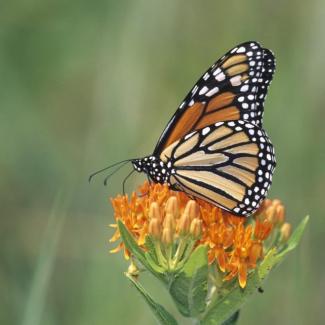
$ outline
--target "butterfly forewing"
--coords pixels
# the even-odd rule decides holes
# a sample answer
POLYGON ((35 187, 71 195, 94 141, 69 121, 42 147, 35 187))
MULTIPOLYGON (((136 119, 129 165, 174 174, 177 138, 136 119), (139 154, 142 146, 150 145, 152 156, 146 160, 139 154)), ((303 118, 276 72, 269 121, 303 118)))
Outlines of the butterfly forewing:
POLYGON ((274 149, 265 131, 254 124, 242 120, 226 122, 219 122, 189 134, 167 147, 160 155, 160 159, 165 162, 171 162, 174 172, 170 180, 172 186, 189 194, 206 200, 238 215, 247 215, 254 212, 265 197, 270 186, 275 165, 274 149))
POLYGON ((271 81, 275 67, 273 54, 268 50, 263 48, 256 42, 247 42, 237 46, 230 51, 209 68, 199 80, 183 101, 168 124, 158 142, 154 151, 154 155, 158 156, 165 148, 192 131, 202 129, 207 126, 220 121, 230 121, 243 119, 258 126, 262 126, 263 105, 268 86, 271 81))

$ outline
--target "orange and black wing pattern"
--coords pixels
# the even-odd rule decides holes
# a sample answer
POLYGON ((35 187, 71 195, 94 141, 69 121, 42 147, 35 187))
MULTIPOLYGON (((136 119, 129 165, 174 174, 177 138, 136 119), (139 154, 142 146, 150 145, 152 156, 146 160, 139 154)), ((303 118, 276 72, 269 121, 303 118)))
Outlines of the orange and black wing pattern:
POLYGON ((274 170, 276 164, 275 159, 274 149, 265 131, 254 124, 241 120, 236 121, 219 122, 189 134, 170 145, 161 154, 161 160, 167 165, 171 166, 171 175, 169 181, 170 185, 173 189, 182 191, 192 196, 201 198, 229 211, 234 214, 242 216, 248 216, 256 210, 264 199, 271 184, 274 170))
POLYGON ((193 131, 201 129, 209 125, 222 121, 232 121, 243 120, 251 123, 257 126, 262 126, 263 106, 268 87, 272 79, 275 68, 275 60, 271 51, 263 48, 255 41, 242 43, 238 45, 227 53, 208 69, 191 90, 179 107, 167 125, 158 142, 154 151, 153 155, 159 156, 163 150, 176 141, 193 131))

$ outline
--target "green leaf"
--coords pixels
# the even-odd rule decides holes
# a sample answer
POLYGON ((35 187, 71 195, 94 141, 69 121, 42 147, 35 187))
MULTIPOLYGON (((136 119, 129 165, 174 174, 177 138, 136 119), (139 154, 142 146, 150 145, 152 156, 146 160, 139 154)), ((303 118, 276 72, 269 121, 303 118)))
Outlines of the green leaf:
POLYGON ((174 317, 161 305, 155 302, 148 292, 146 292, 144 288, 131 276, 127 274, 126 275, 128 278, 136 288, 141 295, 147 303, 151 310, 155 316, 159 324, 164 325, 176 325, 178 324, 174 317))
POLYGON ((146 247, 148 251, 146 252, 151 255, 152 260, 154 260, 157 265, 158 263, 158 261, 155 249, 155 245, 153 240, 148 234, 145 239, 145 247, 146 247))
POLYGON ((139 261, 143 266, 155 276, 164 282, 166 282, 165 278, 161 273, 156 271, 151 265, 148 261, 144 251, 140 248, 135 240, 121 220, 118 220, 118 225, 121 236, 125 246, 139 261))
POLYGON ((121 236, 125 246, 145 267, 147 263, 145 258, 145 254, 141 248, 140 248, 135 240, 126 227, 121 220, 118 220, 118 225, 121 236))
POLYGON ((258 277, 260 281, 260 284, 267 276, 276 263, 277 257, 277 249, 275 248, 271 248, 267 253, 257 270, 258 274, 258 277))
POLYGON ((208 270, 207 247, 202 245, 196 248, 180 272, 176 275, 175 279, 171 284, 169 289, 172 297, 175 302, 178 309, 184 316, 195 316, 203 312, 206 307, 207 284, 208 278, 208 270))
POLYGON ((221 324, 224 325, 235 325, 237 323, 239 316, 240 311, 238 309, 231 317, 221 324))
POLYGON ((155 245, 152 239, 148 234, 145 239, 145 247, 147 248, 147 252, 145 252, 145 256, 146 260, 150 265, 153 270, 158 273, 162 273, 161 274, 165 273, 165 269, 161 266, 159 265, 156 253, 155 246, 155 245))

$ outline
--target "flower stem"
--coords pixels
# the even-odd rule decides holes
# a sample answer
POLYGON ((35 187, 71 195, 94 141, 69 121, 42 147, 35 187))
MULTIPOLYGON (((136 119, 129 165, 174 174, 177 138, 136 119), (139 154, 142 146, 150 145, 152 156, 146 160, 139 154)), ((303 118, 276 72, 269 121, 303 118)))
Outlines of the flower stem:
POLYGON ((187 242, 186 238, 181 238, 178 245, 176 252, 173 259, 172 258, 171 265, 172 269, 174 269, 179 261, 182 257, 187 244, 187 242))
POLYGON ((159 241, 155 241, 154 244, 155 250, 159 264, 164 267, 167 268, 168 264, 167 266, 167 261, 165 257, 162 252, 160 243, 159 241))

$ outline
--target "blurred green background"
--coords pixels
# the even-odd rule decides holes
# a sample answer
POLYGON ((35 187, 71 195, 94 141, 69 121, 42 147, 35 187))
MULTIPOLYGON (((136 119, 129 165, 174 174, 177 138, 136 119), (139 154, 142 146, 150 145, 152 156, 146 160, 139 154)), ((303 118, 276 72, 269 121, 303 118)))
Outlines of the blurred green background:
MULTIPOLYGON (((256 40, 276 52, 277 70, 266 104, 265 126, 276 148, 278 164, 270 197, 280 197, 286 205, 288 219, 295 225, 308 213, 312 217, 300 247, 271 275, 265 286, 265 294, 256 294, 242 311, 239 324, 323 324, 325 281, 324 239, 325 233, 324 211, 325 171, 324 129, 325 109, 324 74, 325 40, 324 1, 264 0, 230 1, 141 0, 115 1, 93 0, 52 1, 26 0, 2 2, 0 6, 0 72, 1 206, 0 237, 1 253, 0 276, 0 323, 29 325, 78 324, 154 324, 148 308, 122 275, 127 266, 120 255, 109 255, 108 239, 113 232, 106 226, 114 220, 108 198, 121 192, 121 182, 128 169, 113 177, 108 187, 102 186, 102 176, 89 185, 86 179, 91 172, 119 160, 151 153, 156 141, 171 115, 202 72, 215 60, 236 44, 248 40, 256 40)), ((171 306, 166 294, 150 277, 144 280, 154 296, 171 306)), ((142 180, 142 176, 135 176, 128 184, 129 192, 142 180)))

